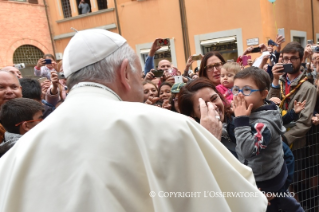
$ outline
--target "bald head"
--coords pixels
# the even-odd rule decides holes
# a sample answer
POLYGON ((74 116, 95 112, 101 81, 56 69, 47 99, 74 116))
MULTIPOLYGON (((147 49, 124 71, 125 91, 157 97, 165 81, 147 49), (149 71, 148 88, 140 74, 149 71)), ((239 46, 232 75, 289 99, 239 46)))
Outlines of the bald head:
POLYGON ((17 98, 21 98, 22 96, 22 89, 20 85, 19 81, 15 74, 11 73, 13 72, 5 71, 1 70, 0 73, 0 106, 1 106, 6 102, 12 99, 17 98))
POLYGON ((1 69, 3 71, 7 71, 12 73, 17 76, 17 78, 21 79, 22 78, 23 78, 21 73, 20 70, 14 67, 10 66, 7 66, 1 69))
POLYGON ((158 69, 162 69, 162 70, 166 71, 172 67, 170 66, 172 66, 170 61, 166 60, 161 60, 158 64, 158 69))

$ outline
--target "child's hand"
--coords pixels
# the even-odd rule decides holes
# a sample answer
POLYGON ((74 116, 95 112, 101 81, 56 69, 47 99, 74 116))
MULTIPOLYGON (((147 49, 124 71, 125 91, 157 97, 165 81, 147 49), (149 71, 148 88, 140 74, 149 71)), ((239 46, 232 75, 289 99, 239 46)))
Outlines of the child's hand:
POLYGON ((306 101, 305 99, 301 104, 301 102, 297 102, 295 99, 294 104, 294 110, 296 114, 297 112, 297 114, 301 112, 301 109, 302 111, 305 107, 306 101))
POLYGON ((312 117, 312 124, 317 125, 319 124, 319 114, 316 114, 316 115, 312 117))
POLYGON ((239 95, 234 96, 233 101, 233 109, 235 116, 235 117, 242 116, 249 116, 251 113, 252 107, 253 109, 253 104, 250 104, 247 109, 247 104, 242 93, 237 94, 239 95))
POLYGON ((282 102, 281 101, 280 99, 276 97, 271 97, 273 98, 268 99, 273 102, 277 105, 278 105, 282 102))

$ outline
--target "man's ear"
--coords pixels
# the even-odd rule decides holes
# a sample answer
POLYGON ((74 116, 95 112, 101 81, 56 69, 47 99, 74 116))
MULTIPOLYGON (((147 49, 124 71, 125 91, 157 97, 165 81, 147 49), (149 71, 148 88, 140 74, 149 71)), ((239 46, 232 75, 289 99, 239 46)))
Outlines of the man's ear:
POLYGON ((264 90, 260 93, 262 94, 262 99, 266 99, 268 95, 269 91, 268 90, 264 90))
POLYGON ((130 90, 131 88, 130 83, 129 85, 130 77, 129 72, 130 67, 129 62, 127 59, 124 59, 120 67, 119 76, 120 81, 123 86, 126 90, 130 90))

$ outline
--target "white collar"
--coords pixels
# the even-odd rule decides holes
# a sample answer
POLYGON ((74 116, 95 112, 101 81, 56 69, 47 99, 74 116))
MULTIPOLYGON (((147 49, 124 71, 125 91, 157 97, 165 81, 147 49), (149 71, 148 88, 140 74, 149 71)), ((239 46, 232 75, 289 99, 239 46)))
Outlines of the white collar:
POLYGON ((104 85, 98 83, 92 82, 81 82, 73 86, 70 92, 75 89, 81 87, 94 87, 98 88, 103 89, 110 92, 111 93, 115 96, 121 101, 123 100, 111 89, 104 85))

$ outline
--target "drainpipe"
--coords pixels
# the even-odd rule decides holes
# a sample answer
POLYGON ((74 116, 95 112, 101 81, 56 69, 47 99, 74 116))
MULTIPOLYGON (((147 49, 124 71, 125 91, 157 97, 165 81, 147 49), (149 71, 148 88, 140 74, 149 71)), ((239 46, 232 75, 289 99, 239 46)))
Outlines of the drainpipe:
POLYGON ((188 30, 187 17, 186 13, 185 0, 179 0, 180 10, 181 23, 183 35, 183 44, 184 48, 185 62, 187 61, 189 56, 190 56, 190 50, 189 37, 188 30))
POLYGON ((309 0, 311 1, 311 7, 312 21, 312 26, 313 38, 314 44, 317 44, 317 40, 315 40, 316 35, 315 37, 314 23, 314 17, 313 4, 313 0, 309 0))
POLYGON ((121 30, 120 23, 118 14, 117 1, 118 0, 114 0, 116 15, 117 24, 118 30, 120 35, 123 35, 121 34, 121 30))
POLYGON ((48 24, 50 36, 52 44, 54 56, 56 56, 56 54, 54 42, 52 35, 51 25, 50 25, 48 13, 47 8, 46 0, 43 0, 44 3, 46 16, 48 24))

